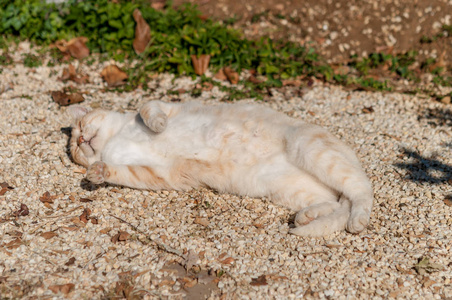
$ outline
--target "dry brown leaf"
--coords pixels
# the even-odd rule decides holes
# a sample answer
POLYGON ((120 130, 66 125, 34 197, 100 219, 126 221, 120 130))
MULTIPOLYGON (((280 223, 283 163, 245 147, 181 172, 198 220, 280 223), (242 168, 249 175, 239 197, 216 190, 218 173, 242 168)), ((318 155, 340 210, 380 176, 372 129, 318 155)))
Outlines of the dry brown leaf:
POLYGON ((362 110, 362 112, 366 114, 373 113, 374 111, 373 107, 371 106, 367 107, 365 106, 362 110))
POLYGON ((88 198, 80 198, 80 202, 86 203, 87 202, 93 202, 93 200, 88 198))
POLYGON ((51 196, 49 192, 47 190, 39 199, 41 202, 46 203, 53 203, 54 201, 57 197, 58 196, 51 196))
POLYGON ((444 204, 448 206, 452 206, 452 199, 445 199, 444 202, 444 204))
POLYGON ((210 59, 210 55, 203 54, 198 57, 195 55, 191 55, 191 58, 195 73, 198 75, 203 75, 207 70, 209 65, 210 59))
POLYGON ((267 282, 266 275, 262 275, 256 278, 252 278, 252 281, 251 279, 250 285, 255 286, 261 286, 269 284, 267 282))
POLYGON ((300 87, 302 85, 302 81, 298 79, 287 79, 282 81, 283 86, 291 86, 300 87))
POLYGON ((193 277, 185 277, 183 278, 179 278, 178 281, 182 283, 185 289, 186 288, 190 288, 196 285, 197 283, 197 278, 193 277))
POLYGON ((67 283, 69 284, 55 285, 49 286, 49 290, 50 290, 54 293, 58 293, 60 292, 67 296, 75 287, 75 285, 71 283, 67 283))
POLYGON ((151 6, 153 9, 158 10, 163 10, 166 4, 166 0, 155 0, 157 1, 152 1, 151 6))
POLYGON ((106 234, 112 230, 112 228, 110 227, 106 227, 108 228, 104 228, 100 230, 100 233, 105 234, 106 234))
POLYGON ((83 212, 82 213, 79 218, 81 222, 85 223, 85 224, 89 222, 91 211, 89 208, 85 208, 83 212))
POLYGON ((8 190, 11 190, 15 188, 11 186, 7 183, 5 182, 1 182, 3 183, 0 183, 0 188, 1 186, 0 192, 0 196, 4 195, 8 190))
POLYGON ((66 106, 72 104, 79 103, 84 101, 84 96, 79 93, 74 93, 68 94, 64 92, 60 91, 54 91, 50 94, 55 102, 62 106, 66 106))
POLYGON ((17 238, 3 245, 5 248, 10 249, 16 249, 16 248, 20 247, 20 246, 22 242, 21 238, 17 238))
POLYGON ((264 81, 259 79, 253 75, 251 75, 248 77, 248 81, 249 81, 255 84, 259 84, 263 82, 264 81))
POLYGON ((133 13, 133 17, 137 24, 136 23, 135 34, 135 38, 133 42, 133 47, 136 53, 140 54, 145 51, 146 47, 148 44, 151 38, 151 33, 149 25, 147 23, 142 16, 142 15, 139 9, 135 9, 133 13))
POLYGON ((101 75, 108 85, 113 87, 121 85, 125 83, 124 81, 128 78, 127 74, 118 67, 115 65, 109 65, 102 70, 101 75))
POLYGON ((225 259, 219 262, 222 264, 233 264, 235 260, 231 257, 229 257, 225 259))
POLYGON ((52 238, 58 235, 57 234, 57 233, 50 231, 48 232, 41 233, 41 237, 45 238, 47 240, 52 238))
POLYGON ((70 266, 74 264, 76 260, 75 257, 71 257, 65 264, 65 266, 70 266))
POLYGON ((28 207, 24 204, 21 204, 19 210, 15 212, 14 213, 14 214, 16 217, 25 216, 29 215, 29 211, 28 207))
POLYGON ((98 218, 96 217, 90 217, 91 223, 97 225, 98 223, 98 218))
POLYGON ((72 56, 77 59, 82 59, 88 56, 89 56, 90 52, 88 48, 85 44, 88 40, 88 38, 84 37, 77 37, 72 39, 67 43, 66 47, 68 51, 71 55, 72 56))
POLYGON ((215 79, 216 77, 216 79, 224 81, 228 79, 227 78, 224 72, 223 68, 219 70, 214 76, 215 79))
POLYGON ((62 76, 57 80, 66 81, 71 80, 77 83, 82 84, 89 82, 89 78, 88 75, 78 75, 75 68, 72 64, 69 64, 68 68, 64 68, 63 71, 62 76))
POLYGON ((120 231, 110 239, 114 243, 116 243, 120 241, 126 241, 130 238, 130 234, 128 232, 122 231, 120 231))
POLYGON ((239 74, 231 68, 229 67, 225 67, 224 69, 224 73, 229 81, 233 84, 237 84, 239 80, 239 74))
POLYGON ((204 226, 206 226, 207 227, 210 223, 206 218, 196 217, 194 221, 194 223, 204 226))

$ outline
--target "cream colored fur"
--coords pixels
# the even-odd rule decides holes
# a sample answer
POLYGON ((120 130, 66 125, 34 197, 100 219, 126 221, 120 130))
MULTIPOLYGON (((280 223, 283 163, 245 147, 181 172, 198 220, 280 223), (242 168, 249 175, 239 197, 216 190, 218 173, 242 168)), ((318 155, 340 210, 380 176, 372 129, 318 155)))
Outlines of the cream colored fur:
POLYGON ((204 186, 223 192, 259 197, 267 196, 274 202, 298 212, 295 219, 295 228, 291 229, 291 233, 302 236, 322 236, 345 228, 352 233, 361 232, 368 224, 373 201, 373 195, 371 185, 353 151, 338 139, 319 126, 308 124, 259 105, 241 104, 225 104, 209 106, 192 103, 177 104, 152 101, 143 106, 138 113, 120 113, 101 110, 91 111, 81 106, 71 106, 68 110, 75 121, 70 142, 73 159, 88 168, 87 179, 96 184, 105 182, 137 188, 154 190, 165 189, 187 190, 204 186))

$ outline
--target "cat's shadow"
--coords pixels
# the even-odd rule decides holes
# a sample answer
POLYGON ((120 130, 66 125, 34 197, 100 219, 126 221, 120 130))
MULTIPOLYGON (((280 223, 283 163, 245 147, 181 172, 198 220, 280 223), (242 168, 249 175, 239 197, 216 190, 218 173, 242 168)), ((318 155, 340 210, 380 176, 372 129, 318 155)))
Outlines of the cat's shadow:
POLYGON ((452 166, 449 165, 441 161, 441 157, 437 157, 436 155, 429 157, 424 156, 418 152, 404 148, 402 150, 402 156, 409 159, 406 161, 395 163, 394 166, 398 168, 406 171, 405 179, 410 181, 422 183, 437 184, 452 182, 452 166))

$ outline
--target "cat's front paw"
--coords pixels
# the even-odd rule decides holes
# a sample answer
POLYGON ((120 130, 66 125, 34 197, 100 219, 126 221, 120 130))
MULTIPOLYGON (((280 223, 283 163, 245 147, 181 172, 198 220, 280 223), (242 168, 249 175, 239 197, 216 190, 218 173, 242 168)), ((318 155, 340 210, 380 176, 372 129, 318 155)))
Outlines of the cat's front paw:
POLYGON ((108 173, 107 166, 104 162, 100 161, 95 162, 89 166, 86 177, 89 181, 95 184, 99 184, 104 183, 108 173))

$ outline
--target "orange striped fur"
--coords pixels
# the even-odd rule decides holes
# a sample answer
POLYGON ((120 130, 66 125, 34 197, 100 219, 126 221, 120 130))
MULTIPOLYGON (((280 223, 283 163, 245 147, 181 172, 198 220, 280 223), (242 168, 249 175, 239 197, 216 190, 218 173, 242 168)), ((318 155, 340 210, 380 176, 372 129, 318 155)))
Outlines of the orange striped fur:
POLYGON ((373 200, 373 192, 369 181, 353 151, 338 139, 319 126, 308 124, 259 105, 241 104, 202 105, 195 103, 166 103, 158 101, 151 101, 143 106, 138 113, 122 113, 99 110, 92 111, 80 106, 73 106, 68 109, 74 120, 70 145, 71 154, 75 162, 88 167, 87 178, 94 183, 107 183, 152 190, 167 189, 185 190, 205 186, 224 192, 255 197, 268 197, 274 202, 298 212, 291 233, 303 236, 320 236, 344 229, 354 233, 364 230, 369 221, 373 200))

